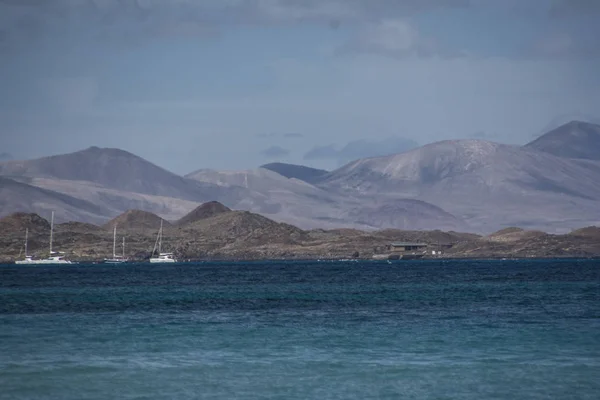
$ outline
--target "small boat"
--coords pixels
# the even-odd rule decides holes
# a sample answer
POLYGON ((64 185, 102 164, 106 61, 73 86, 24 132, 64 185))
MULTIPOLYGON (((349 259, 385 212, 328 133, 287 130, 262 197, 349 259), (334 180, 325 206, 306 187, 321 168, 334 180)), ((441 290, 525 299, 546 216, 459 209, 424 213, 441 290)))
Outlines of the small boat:
POLYGON ((51 221, 50 241, 49 246, 49 257, 45 259, 35 259, 27 254, 27 249, 28 229, 26 229, 25 250, 25 259, 15 261, 16 264, 40 265, 44 265, 67 264, 73 264, 73 262, 65 259, 62 252, 53 251, 52 244, 53 246, 53 236, 54 212, 52 212, 51 221))
POLYGON ((116 224, 113 231, 113 254, 112 258, 106 258, 104 259, 104 263, 111 264, 119 264, 127 262, 128 260, 125 256, 125 237, 123 237, 122 248, 122 255, 116 255, 116 224))
POLYGON ((165 253, 161 252, 162 248, 163 223, 163 222, 162 218, 160 227, 152 254, 151 258, 149 259, 150 263, 174 263, 178 261, 175 258, 173 253, 169 252, 165 253), (158 250, 158 256, 155 256, 157 248, 158 250))
POLYGON ((25 258, 22 260, 18 260, 14 262, 17 264, 34 264, 35 262, 30 254, 29 256, 28 253, 28 228, 26 228, 25 239, 24 248, 25 254, 25 258))

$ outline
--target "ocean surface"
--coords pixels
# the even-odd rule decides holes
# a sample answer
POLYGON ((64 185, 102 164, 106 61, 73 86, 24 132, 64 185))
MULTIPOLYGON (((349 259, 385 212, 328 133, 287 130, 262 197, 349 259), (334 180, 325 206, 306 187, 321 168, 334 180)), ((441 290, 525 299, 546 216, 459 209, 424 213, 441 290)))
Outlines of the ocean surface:
POLYGON ((104 266, 88 265, 56 267, 0 266, 0 399, 472 399, 600 399, 600 260, 532 260, 514 261, 308 262, 203 263, 165 266, 149 265, 104 266))

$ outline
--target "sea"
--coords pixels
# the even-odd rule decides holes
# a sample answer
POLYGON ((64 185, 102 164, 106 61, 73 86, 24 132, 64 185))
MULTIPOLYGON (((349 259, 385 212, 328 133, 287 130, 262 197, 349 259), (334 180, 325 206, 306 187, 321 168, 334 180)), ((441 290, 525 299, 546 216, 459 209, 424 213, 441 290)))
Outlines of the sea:
POLYGON ((547 260, 347 262, 308 261, 214 262, 167 265, 141 265, 0 266, 0 399, 484 399, 600 399, 600 260, 547 260))

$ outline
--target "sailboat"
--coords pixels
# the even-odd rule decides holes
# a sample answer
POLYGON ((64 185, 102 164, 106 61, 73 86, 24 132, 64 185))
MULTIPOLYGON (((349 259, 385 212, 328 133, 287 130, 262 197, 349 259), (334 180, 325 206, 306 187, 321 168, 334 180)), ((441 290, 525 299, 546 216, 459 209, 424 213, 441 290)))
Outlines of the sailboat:
POLYGON ((72 262, 64 259, 64 256, 60 255, 65 253, 53 251, 53 232, 54 216, 54 212, 52 212, 51 221, 51 226, 49 248, 49 257, 45 259, 34 260, 32 257, 27 255, 27 247, 28 229, 26 229, 25 255, 25 259, 16 261, 17 264, 47 264, 72 264, 72 262))
POLYGON ((163 222, 161 218, 161 223, 156 242, 150 259, 150 263, 174 263, 178 261, 174 257, 173 253, 165 253, 161 252, 162 246, 163 222), (155 253, 158 248, 158 256, 155 256, 155 253))
POLYGON ((24 249, 25 251, 25 256, 24 260, 18 260, 14 262, 17 264, 35 264, 35 260, 33 260, 32 256, 28 254, 28 228, 26 228, 25 239, 24 249))
POLYGON ((125 256, 125 237, 123 237, 122 250, 122 255, 120 256, 116 255, 116 224, 113 231, 113 254, 112 258, 108 258, 104 259, 104 263, 114 264, 118 264, 127 262, 128 260, 125 256))

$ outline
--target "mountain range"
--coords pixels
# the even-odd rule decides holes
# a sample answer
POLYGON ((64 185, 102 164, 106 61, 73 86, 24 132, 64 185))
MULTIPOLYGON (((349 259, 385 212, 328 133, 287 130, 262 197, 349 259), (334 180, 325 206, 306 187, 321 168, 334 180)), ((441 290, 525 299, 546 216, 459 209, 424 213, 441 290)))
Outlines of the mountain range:
POLYGON ((202 169, 181 177, 126 151, 93 147, 73 153, 23 161, 0 161, 0 216, 18 212, 31 212, 46 216, 55 211, 58 223, 74 220, 102 225, 127 210, 136 209, 156 214, 174 223, 202 203, 217 201, 232 209, 251 211, 304 229, 325 228, 353 228, 372 230, 389 228, 410 229, 435 229, 489 233, 512 225, 558 233, 600 222, 600 125, 573 121, 551 131, 524 146, 513 146, 478 140, 461 140, 436 142, 399 154, 355 160, 333 171, 280 163, 268 164, 256 169, 241 171, 222 171, 202 169))

